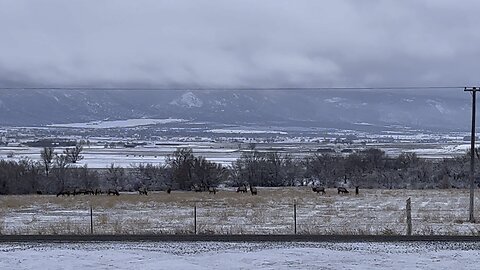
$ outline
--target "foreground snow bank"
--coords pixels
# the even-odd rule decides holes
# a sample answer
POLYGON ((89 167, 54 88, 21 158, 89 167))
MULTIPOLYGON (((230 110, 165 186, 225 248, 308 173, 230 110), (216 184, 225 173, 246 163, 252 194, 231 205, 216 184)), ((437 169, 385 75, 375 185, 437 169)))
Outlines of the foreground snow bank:
POLYGON ((64 244, 56 243, 42 244, 34 243, 29 244, 3 243, 0 247, 0 269, 189 269, 415 269, 477 269, 480 262, 480 244, 472 243, 256 243, 93 243, 64 244))

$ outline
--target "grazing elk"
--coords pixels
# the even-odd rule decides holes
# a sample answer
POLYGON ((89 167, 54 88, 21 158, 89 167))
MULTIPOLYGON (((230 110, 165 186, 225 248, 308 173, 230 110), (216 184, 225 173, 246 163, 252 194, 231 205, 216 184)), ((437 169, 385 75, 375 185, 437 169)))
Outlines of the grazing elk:
POLYGON ((338 187, 337 190, 338 190, 338 194, 343 193, 344 194, 348 194, 349 192, 346 188, 342 187, 338 187))
POLYGON ((118 191, 119 190, 113 189, 108 189, 107 194, 108 195, 114 195, 118 196, 120 195, 118 191))
POLYGON ((248 186, 250 187, 251 194, 253 195, 257 195, 258 192, 256 187, 253 187, 252 185, 248 186))
POLYGON ((145 188, 141 188, 138 190, 139 194, 140 195, 144 195, 148 196, 148 193, 147 188, 143 187, 145 188))
POLYGON ((194 185, 193 187, 192 185, 192 190, 196 192, 202 192, 203 190, 200 186, 194 185))
POLYGON ((318 193, 326 194, 325 189, 324 187, 312 187, 312 191, 318 193))
POLYGON ((70 193, 74 196, 75 196, 79 194, 80 194, 80 189, 72 189, 74 190, 70 193))
POLYGON ((70 194, 70 191, 64 191, 66 190, 62 191, 59 192, 59 194, 58 192, 56 196, 58 197, 61 196, 70 196, 71 192, 70 194))
POLYGON ((217 191, 215 187, 210 187, 208 188, 209 194, 213 194, 211 193, 216 194, 217 191))
POLYGON ((244 186, 240 186, 238 187, 236 192, 238 193, 240 192, 245 193, 247 192, 247 188, 246 185, 242 185, 244 186))

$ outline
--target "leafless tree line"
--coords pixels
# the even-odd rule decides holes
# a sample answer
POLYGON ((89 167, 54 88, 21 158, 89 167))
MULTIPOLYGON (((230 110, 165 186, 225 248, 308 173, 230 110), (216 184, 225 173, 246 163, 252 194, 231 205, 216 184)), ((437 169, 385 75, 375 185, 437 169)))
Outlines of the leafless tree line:
POLYGON ((90 169, 86 166, 80 167, 73 164, 82 159, 80 146, 63 151, 60 155, 51 148, 44 148, 41 152, 41 161, 37 162, 27 159, 18 161, 0 160, 0 194, 27 194, 31 193, 54 194, 66 190, 84 189, 89 190, 107 190, 111 189, 123 191, 154 190, 190 190, 194 187, 205 190, 222 184, 228 186, 297 186, 308 185, 326 187, 354 187, 359 186, 363 188, 409 188, 413 189, 434 188, 467 188, 469 163, 468 153, 461 157, 436 160, 418 158, 415 153, 404 153, 397 157, 390 157, 381 150, 373 148, 345 156, 330 154, 313 154, 303 158, 295 158, 290 155, 271 152, 260 152, 252 150, 245 153, 228 167, 208 161, 203 157, 194 155, 192 149, 182 147, 167 157, 165 164, 142 164, 123 168, 113 164, 105 169, 90 169))

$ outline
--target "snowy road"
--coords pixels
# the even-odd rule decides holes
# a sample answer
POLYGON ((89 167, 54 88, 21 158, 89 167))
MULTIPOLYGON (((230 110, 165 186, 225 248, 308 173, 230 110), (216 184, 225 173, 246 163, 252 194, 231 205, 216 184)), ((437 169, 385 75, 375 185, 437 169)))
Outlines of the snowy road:
POLYGON ((42 244, 34 243, 30 244, 6 243, 0 244, 0 269, 190 269, 455 269, 477 269, 480 262, 480 243, 431 243, 427 242, 415 243, 214 243, 199 242, 195 243, 108 243, 42 244))

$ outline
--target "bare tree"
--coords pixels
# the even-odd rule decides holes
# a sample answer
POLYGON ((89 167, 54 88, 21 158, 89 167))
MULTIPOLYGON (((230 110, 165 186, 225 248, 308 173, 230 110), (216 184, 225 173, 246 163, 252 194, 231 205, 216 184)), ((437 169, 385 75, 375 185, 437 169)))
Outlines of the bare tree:
POLYGON ((53 160, 55 156, 54 148, 50 147, 45 147, 40 151, 41 159, 42 163, 45 169, 46 176, 48 177, 49 175, 49 171, 52 165, 53 160))
POLYGON ((193 171, 192 173, 194 158, 192 149, 188 148, 178 148, 172 155, 167 157, 166 162, 172 171, 172 178, 173 182, 177 184, 179 189, 186 190, 190 188, 193 184, 193 171))
POLYGON ((69 162, 66 155, 62 154, 58 155, 56 155, 54 161, 52 169, 52 171, 60 184, 61 188, 61 190, 65 190, 66 184, 67 170, 69 166, 69 162))
POLYGON ((83 150, 83 146, 79 145, 77 145, 73 148, 69 148, 65 149, 64 154, 66 155, 67 159, 67 161, 71 163, 75 163, 83 159, 83 155, 81 155, 81 153, 83 150))
POLYGON ((123 183, 126 177, 125 170, 124 168, 117 166, 115 166, 113 162, 107 169, 106 176, 107 181, 109 186, 114 188, 115 189, 120 189, 118 188, 124 184, 125 183, 123 183))

